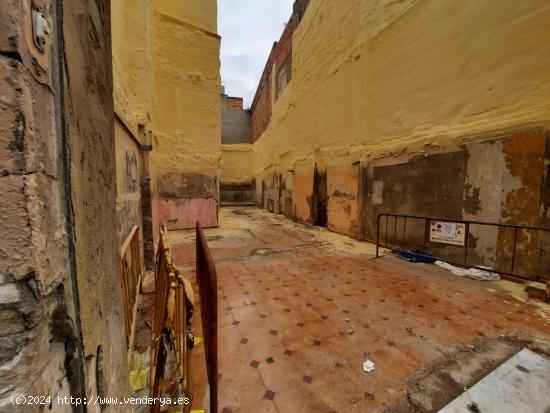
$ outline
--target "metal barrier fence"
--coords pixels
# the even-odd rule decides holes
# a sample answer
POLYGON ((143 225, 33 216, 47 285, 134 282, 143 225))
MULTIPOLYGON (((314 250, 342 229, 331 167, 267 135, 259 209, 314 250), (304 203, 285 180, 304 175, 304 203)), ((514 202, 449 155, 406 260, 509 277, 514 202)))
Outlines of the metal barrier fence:
MULTIPOLYGON (((183 396, 192 400, 191 388, 191 349, 193 345, 192 323, 193 307, 193 293, 189 282, 183 278, 175 266, 172 257, 168 240, 166 227, 162 226, 160 230, 155 272, 155 296, 153 314, 151 358, 151 397, 156 398, 156 403, 151 406, 151 413, 158 413, 161 407, 158 399, 162 396, 166 363, 169 349, 174 350, 176 362, 176 378, 178 390, 182 392, 183 396)), ((190 404, 184 405, 184 412, 189 412, 190 404)))
POLYGON ((138 226, 134 226, 132 230, 124 243, 121 247, 120 252, 122 264, 122 275, 125 327, 128 349, 132 349, 133 339, 133 334, 137 302, 143 267, 142 261, 138 226))
POLYGON ((208 381, 210 388, 210 412, 214 413, 218 411, 218 384, 217 351, 218 344, 217 337, 217 280, 216 271, 213 259, 200 225, 197 221, 196 228, 196 273, 201 305, 201 313, 206 357, 208 381))
POLYGON ((378 215, 376 234, 376 258, 380 256, 379 251, 380 247, 405 252, 410 250, 403 247, 405 243, 407 223, 413 220, 423 220, 424 231, 422 244, 423 252, 426 252, 427 241, 463 247, 463 261, 457 261, 418 252, 414 253, 420 257, 438 259, 452 264, 474 268, 487 271, 487 267, 472 265, 468 264, 471 237, 470 232, 473 226, 487 226, 499 228, 505 228, 513 231, 509 270, 491 269, 491 271, 507 276, 532 280, 550 278, 550 275, 532 274, 528 277, 515 271, 516 267, 518 236, 519 231, 539 232, 550 233, 550 229, 538 227, 510 224, 494 223, 470 220, 459 220, 426 216, 421 216, 384 213, 378 215), (453 224, 455 229, 455 235, 442 235, 435 241, 431 240, 433 230, 438 230, 438 225, 453 224), (384 228, 381 228, 381 219, 385 218, 384 228), (382 242, 381 229, 384 231, 384 239, 382 242), (461 231, 456 231, 457 225, 460 225, 461 231), (403 221, 398 226, 398 219, 403 221))

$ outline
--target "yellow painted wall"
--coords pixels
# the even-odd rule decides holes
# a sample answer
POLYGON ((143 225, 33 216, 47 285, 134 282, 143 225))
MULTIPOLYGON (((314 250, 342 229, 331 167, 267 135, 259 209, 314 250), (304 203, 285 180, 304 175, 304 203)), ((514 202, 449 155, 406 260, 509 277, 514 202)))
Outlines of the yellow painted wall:
POLYGON ((150 0, 119 0, 112 2, 111 9, 112 44, 113 66, 113 80, 115 111, 124 121, 136 136, 138 136, 138 124, 148 125, 150 118, 149 111, 151 87, 149 78, 150 74, 150 52, 149 45, 150 29, 149 24, 151 9, 150 0))
POLYGON ((165 15, 174 17, 183 23, 194 26, 199 29, 213 34, 217 33, 217 0, 153 0, 155 10, 165 15))
POLYGON ((288 176, 288 164, 294 165, 293 193, 298 219, 308 220, 307 196, 311 194, 312 172, 296 165, 322 163, 329 170, 329 226, 341 232, 353 233, 358 199, 351 199, 348 206, 330 205, 330 194, 336 190, 353 195, 358 177, 351 166, 354 162, 389 156, 415 155, 436 151, 450 151, 478 136, 522 125, 550 124, 550 3, 544 0, 528 0, 520 2, 509 0, 465 1, 413 0, 346 1, 312 0, 293 37, 292 60, 292 80, 279 98, 273 102, 273 114, 268 128, 255 144, 257 177, 260 181, 265 170, 274 170, 288 176), (339 172, 330 178, 332 168, 337 168, 339 172))
POLYGON ((217 182, 221 155, 220 60, 220 38, 217 34, 217 0, 122 0, 113 3, 112 12, 113 60, 115 110, 123 121, 142 142, 152 145, 149 161, 153 201, 153 217, 155 229, 160 220, 177 220, 179 216, 188 215, 189 220, 195 219, 193 214, 204 208, 204 203, 208 204, 208 213, 202 213, 202 219, 207 219, 209 227, 217 222, 217 182), (178 196, 165 202, 158 199, 162 196, 159 189, 161 180, 164 189, 173 185, 178 196), (196 190, 201 181, 209 181, 204 197, 196 190), (194 192, 186 191, 188 179, 194 179, 194 192), (194 201, 203 198, 200 205, 194 201))
POLYGON ((151 53, 152 89, 151 113, 153 134, 153 150, 151 158, 151 166, 157 175, 167 172, 183 172, 190 171, 199 172, 205 169, 217 171, 221 152, 221 114, 220 101, 221 83, 219 71, 220 65, 220 38, 212 29, 216 30, 216 1, 170 1, 161 0, 153 2, 151 53), (210 24, 202 24, 204 19, 210 24))
POLYGON ((254 172, 254 157, 253 146, 250 144, 226 144, 221 147, 222 151, 221 156, 222 161, 220 171, 220 183, 237 183, 248 182, 255 177, 254 172))

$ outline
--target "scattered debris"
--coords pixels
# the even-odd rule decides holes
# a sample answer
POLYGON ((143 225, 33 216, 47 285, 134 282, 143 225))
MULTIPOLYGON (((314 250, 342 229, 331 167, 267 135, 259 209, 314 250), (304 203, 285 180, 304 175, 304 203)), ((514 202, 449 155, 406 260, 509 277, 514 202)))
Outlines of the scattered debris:
POLYGON ((148 367, 135 370, 129 371, 129 378, 131 387, 134 392, 144 389, 146 387, 148 367))
POLYGON ((490 272, 491 268, 487 267, 482 267, 487 270, 483 270, 475 268, 468 268, 468 269, 457 267, 443 261, 438 260, 435 261, 435 265, 448 270, 452 273, 459 276, 484 281, 496 281, 500 279, 500 275, 494 272, 490 272))
POLYGON ((544 283, 531 281, 526 284, 525 289, 526 292, 531 299, 536 299, 545 302, 550 302, 550 281, 547 282, 546 285, 544 283))
POLYGON ((367 359, 363 364, 363 371, 369 373, 375 370, 375 367, 374 362, 370 361, 372 360, 367 359))
POLYGON ((472 402, 467 406, 469 410, 470 411, 474 413, 481 413, 481 412, 476 402, 472 402))
POLYGON ((433 263, 437 261, 429 252, 423 251, 416 249, 411 251, 395 250, 391 250, 397 257, 406 261, 417 263, 433 263))

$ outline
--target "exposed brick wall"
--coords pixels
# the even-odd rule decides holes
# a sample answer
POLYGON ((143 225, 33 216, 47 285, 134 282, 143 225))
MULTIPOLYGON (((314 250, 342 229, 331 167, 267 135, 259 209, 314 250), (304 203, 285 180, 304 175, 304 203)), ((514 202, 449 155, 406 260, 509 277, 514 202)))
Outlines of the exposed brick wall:
POLYGON ((287 24, 278 42, 274 55, 274 63, 276 70, 282 65, 286 58, 292 51, 292 38, 295 28, 294 19, 291 18, 287 24))
POLYGON ((292 50, 292 35, 294 31, 294 25, 291 18, 282 34, 279 42, 274 42, 273 46, 262 75, 251 107, 252 123, 252 141, 256 141, 266 129, 271 119, 272 107, 272 97, 271 76, 274 66, 276 70, 292 50))
POLYGON ((308 6, 310 0, 296 0, 294 3, 293 8, 293 12, 292 19, 296 27, 299 22, 300 22, 308 6))
POLYGON ((239 109, 243 109, 243 98, 239 97, 235 97, 224 95, 222 95, 222 107, 228 108, 239 109))
POLYGON ((275 41, 272 48, 262 75, 251 107, 252 125, 252 142, 256 141, 261 135, 269 123, 271 116, 271 74, 274 56, 277 45, 275 41))
MULTIPOLYGON (((271 119, 272 103, 271 76, 274 66, 276 71, 282 66, 288 56, 292 54, 292 36, 304 13, 309 3, 309 0, 297 0, 294 4, 294 10, 278 42, 274 43, 261 78, 251 107, 252 123, 252 142, 256 141, 266 129, 271 119)), ((287 83, 291 77, 291 65, 289 65, 287 83)))

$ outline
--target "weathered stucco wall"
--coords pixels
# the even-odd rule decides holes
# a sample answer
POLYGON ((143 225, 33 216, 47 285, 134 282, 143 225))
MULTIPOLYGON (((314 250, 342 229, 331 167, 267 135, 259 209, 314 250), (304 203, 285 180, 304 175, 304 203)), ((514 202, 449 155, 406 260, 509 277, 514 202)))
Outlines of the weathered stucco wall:
POLYGON ((220 182, 225 183, 239 183, 251 180, 254 176, 254 159, 253 146, 249 144, 230 144, 221 146, 222 154, 222 161, 220 171, 220 182))
POLYGON ((200 1, 196 0, 140 0, 137 5, 133 2, 122 1, 113 6, 113 58, 115 111, 143 145, 153 147, 148 160, 152 200, 153 231, 157 232, 159 223, 166 222, 172 229, 194 227, 196 220, 200 220, 203 226, 216 226, 217 221, 221 124, 219 61, 220 38, 217 34, 217 6, 215 0, 200 1))
POLYGON ((220 176, 220 197, 222 202, 237 203, 255 203, 255 192, 256 186, 254 172, 254 154, 252 144, 230 144, 228 145, 222 145, 220 176))
MULTIPOLYGON (((544 132, 550 123, 550 84, 549 35, 550 5, 540 0, 521 2, 448 2, 407 0, 395 2, 383 0, 372 2, 352 0, 343 4, 322 0, 312 0, 294 33, 292 41, 292 79, 281 96, 272 102, 272 114, 269 125, 255 145, 257 187, 264 189, 257 196, 259 204, 266 208, 280 201, 275 182, 293 181, 292 204, 296 219, 311 222, 314 165, 327 172, 328 227, 339 232, 370 238, 374 209, 368 205, 378 205, 376 210, 443 214, 469 217, 479 216, 486 220, 525 223, 542 223, 542 178, 546 172, 541 162, 532 163, 532 154, 512 143, 469 147, 471 143, 499 140, 512 135, 521 143, 533 128, 544 132), (514 164, 530 170, 537 179, 522 179, 523 191, 538 193, 531 209, 523 204, 514 205, 516 213, 510 214, 512 199, 516 199, 518 176, 514 164), (472 214, 468 208, 478 191, 489 192, 495 184, 504 195, 496 207, 486 194, 481 209, 472 214), (498 164, 504 168, 503 175, 517 178, 498 179, 480 170, 490 156, 509 160, 498 164), (382 173, 382 165, 386 167, 383 179, 369 175, 382 173), (274 174, 282 176, 280 180, 268 178, 274 174)), ((541 156, 544 148, 531 149, 541 156)))
POLYGON ((151 86, 149 81, 150 73, 150 30, 151 0, 118 0, 112 2, 112 49, 114 96, 115 111, 139 139, 139 125, 148 125, 150 121, 150 100, 151 86))
POLYGON ((140 145, 123 122, 117 117, 115 117, 114 127, 116 166, 116 204, 118 239, 119 248, 124 243, 134 226, 138 226, 140 234, 140 239, 143 239, 142 230, 142 207, 141 186, 140 179, 143 175, 143 168, 140 147, 140 145))
MULTIPOLYGON (((110 1, 88 2, 63 2, 63 30, 66 63, 65 114, 70 157, 71 190, 75 243, 75 255, 85 362, 86 390, 88 396, 119 397, 129 394, 129 387, 121 276, 122 272, 118 244, 116 204, 116 157, 114 129, 113 82, 111 59, 111 26, 110 1)), ((103 411, 116 412, 121 411, 121 406, 103 406, 103 411)))
POLYGON ((153 90, 151 112, 153 136, 153 151, 151 157, 152 180, 154 197, 153 208, 156 223, 167 222, 170 228, 193 228, 197 219, 205 226, 217 226, 218 190, 218 171, 221 152, 220 138, 221 134, 219 56, 220 38, 216 33, 216 1, 153 1, 151 53, 153 90))

